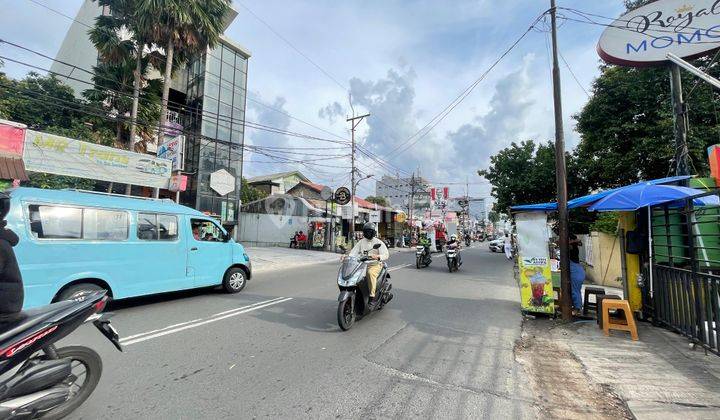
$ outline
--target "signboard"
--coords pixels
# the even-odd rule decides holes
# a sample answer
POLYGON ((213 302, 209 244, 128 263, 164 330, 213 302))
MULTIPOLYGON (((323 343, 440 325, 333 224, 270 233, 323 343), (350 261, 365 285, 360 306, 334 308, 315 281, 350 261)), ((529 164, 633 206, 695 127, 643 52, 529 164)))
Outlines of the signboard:
POLYGON ((171 191, 185 191, 187 187, 187 181, 188 179, 186 175, 175 174, 177 175, 172 175, 168 189, 171 191))
POLYGON ((22 157, 25 133, 25 127, 24 125, 4 120, 0 120, 0 152, 1 152, 20 157, 21 155, 22 157))
POLYGON ((185 136, 183 135, 179 135, 175 137, 165 137, 165 141, 157 148, 157 157, 171 160, 173 163, 173 171, 182 171, 184 167, 183 151, 185 136))
POLYGON ((231 192, 235 190, 235 177, 223 168, 210 174, 210 188, 217 192, 219 195, 224 196, 231 192))
POLYGON ((331 199, 333 194, 332 189, 326 186, 321 190, 320 195, 323 200, 327 201, 331 199))
POLYGON ((152 156, 85 142, 78 140, 30 130, 26 130, 23 155, 25 166, 28 171, 42 172, 112 182, 125 183, 156 188, 167 188, 172 170, 172 161, 165 159, 157 158, 152 156))
POLYGON ((345 205, 351 202, 351 194, 350 190, 346 187, 341 187, 336 190, 335 194, 335 198, 336 202, 340 205, 345 205))
POLYGON ((667 61, 667 54, 672 53, 682 58, 691 58, 704 55, 720 46, 720 0, 659 0, 638 8, 623 15, 607 27, 601 36, 597 49, 602 59, 609 63, 627 66, 643 66, 661 64, 667 61))
POLYGON ((381 218, 380 216, 380 212, 378 211, 371 211, 369 214, 369 222, 375 223, 379 223, 381 218))
POLYGON ((551 270, 551 264, 549 256, 547 225, 547 215, 541 212, 516 213, 516 218, 518 249, 518 262, 520 278, 521 309, 528 312, 548 313, 553 314, 555 310, 551 270))
POLYGON ((347 220, 352 219, 352 211, 351 206, 343 205, 341 208, 341 215, 342 219, 346 219, 347 220))

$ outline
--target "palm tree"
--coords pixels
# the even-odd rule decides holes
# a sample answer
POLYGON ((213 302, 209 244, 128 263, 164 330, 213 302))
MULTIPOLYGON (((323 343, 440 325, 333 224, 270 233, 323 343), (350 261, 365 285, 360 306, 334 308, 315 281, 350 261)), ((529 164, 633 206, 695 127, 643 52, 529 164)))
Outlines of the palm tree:
POLYGON ((224 28, 224 19, 230 11, 230 0, 136 0, 139 4, 137 12, 139 26, 148 30, 154 43, 165 48, 165 63, 159 127, 165 127, 167 115, 169 92, 173 66, 185 62, 188 57, 202 53, 216 45, 224 28))
MULTIPOLYGON (((144 77, 147 72, 150 55, 145 54, 149 35, 139 23, 137 13, 139 2, 135 0, 95 0, 100 6, 108 9, 109 13, 97 17, 94 27, 88 31, 91 40, 97 49, 104 64, 100 65, 115 65, 132 75, 133 83, 130 132, 129 137, 129 149, 134 151, 137 128, 137 118, 142 87, 144 77), (130 62, 134 62, 133 66, 128 68, 130 62)), ((110 71, 106 68, 101 70, 110 71)))

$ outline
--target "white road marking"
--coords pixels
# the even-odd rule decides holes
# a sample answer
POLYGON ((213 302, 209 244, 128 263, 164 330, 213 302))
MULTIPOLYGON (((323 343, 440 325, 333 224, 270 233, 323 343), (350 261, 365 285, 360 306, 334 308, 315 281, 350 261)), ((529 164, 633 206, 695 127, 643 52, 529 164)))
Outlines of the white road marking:
POLYGON ((392 267, 388 269, 388 273, 389 272, 395 271, 412 265, 414 264, 409 263, 401 265, 392 267))
POLYGON ((281 297, 269 300, 212 315, 208 317, 194 320, 177 324, 160 329, 122 338, 120 342, 123 346, 127 346, 163 336, 179 332, 184 330, 201 326, 235 316, 288 301, 294 298, 288 298, 281 297))

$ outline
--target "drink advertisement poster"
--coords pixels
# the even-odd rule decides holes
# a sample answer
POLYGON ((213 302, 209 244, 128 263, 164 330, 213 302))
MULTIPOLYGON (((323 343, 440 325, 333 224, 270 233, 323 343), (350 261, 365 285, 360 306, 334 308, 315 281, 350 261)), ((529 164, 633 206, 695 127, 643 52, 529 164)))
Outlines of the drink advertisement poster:
POLYGON ((521 309, 528 312, 553 314, 555 310, 551 270, 551 261, 549 257, 547 215, 543 212, 529 212, 515 214, 518 246, 518 261, 520 280, 521 309))

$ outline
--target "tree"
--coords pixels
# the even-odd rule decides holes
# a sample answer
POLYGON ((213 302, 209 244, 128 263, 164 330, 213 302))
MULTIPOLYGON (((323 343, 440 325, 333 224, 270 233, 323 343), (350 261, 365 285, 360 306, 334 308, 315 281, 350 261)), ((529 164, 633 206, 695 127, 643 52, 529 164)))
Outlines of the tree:
MULTIPOLYGON (((502 150, 495 155, 491 157, 491 166, 486 170, 481 170, 477 173, 486 178, 492 185, 492 194, 496 201, 493 208, 497 213, 507 213, 512 205, 537 203, 555 201, 556 196, 555 169, 555 151, 553 142, 541 143, 537 146, 533 140, 517 143, 513 142, 509 147, 502 150)), ((571 155, 566 155, 566 162, 568 177, 569 198, 585 192, 584 183, 576 176, 575 161, 571 155)))
POLYGON ((260 190, 256 188, 249 185, 246 178, 242 177, 241 180, 241 204, 244 205, 251 202, 259 200, 263 198, 267 197, 267 194, 260 190))
POLYGON ((164 72, 160 119, 159 127, 165 127, 168 105, 169 92, 174 64, 185 62, 187 57, 205 52, 209 48, 214 48, 224 28, 223 22, 230 11, 230 0, 139 0, 139 6, 137 10, 138 26, 147 29, 154 43, 165 48, 165 67, 164 72))
POLYGON ((380 206, 389 207, 390 203, 388 202, 387 198, 378 196, 369 196, 365 198, 365 200, 371 203, 376 204, 380 206))
POLYGON ((624 4, 627 10, 629 11, 645 5, 655 1, 657 0, 624 0, 624 4))
POLYGON ((148 121, 156 121, 159 117, 159 82, 145 80, 151 63, 157 66, 160 61, 157 54, 149 53, 150 49, 149 40, 151 36, 148 29, 140 24, 139 14, 139 0, 96 0, 99 6, 107 8, 109 13, 96 17, 95 25, 88 31, 91 40, 98 51, 102 61, 95 69, 93 80, 96 87, 84 93, 93 101, 102 103, 105 109, 110 108, 112 112, 124 116, 130 114, 129 128, 126 121, 119 121, 117 127, 117 143, 127 143, 128 149, 134 150, 136 132, 146 139, 151 138, 154 124, 147 125, 148 121), (123 130, 128 130, 127 141, 122 142, 123 130), (138 126, 138 114, 144 123, 138 126))
POLYGON ((497 223, 500 219, 500 217, 498 213, 494 211, 490 211, 489 213, 488 211, 488 220, 489 220, 491 224, 493 224, 497 223))
MULTIPOLYGON (((590 188, 612 188, 643 180, 663 177, 674 174, 674 129, 668 72, 666 68, 628 68, 609 66, 601 66, 601 75, 593 82, 593 95, 579 114, 574 116, 581 139, 574 155, 581 176, 590 188)), ((707 147, 718 142, 718 114, 715 105, 720 96, 704 82, 699 82, 685 71, 682 76, 689 118, 688 146, 695 173, 704 174, 708 171, 706 152, 707 147)), ((707 71, 716 78, 720 73, 720 64, 714 63, 707 71)), ((707 57, 694 63, 702 68, 706 68, 710 61, 707 57)))

